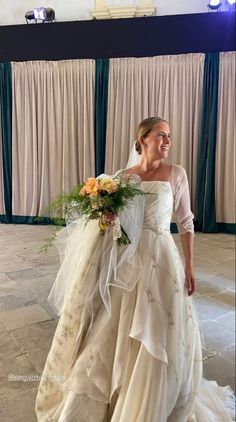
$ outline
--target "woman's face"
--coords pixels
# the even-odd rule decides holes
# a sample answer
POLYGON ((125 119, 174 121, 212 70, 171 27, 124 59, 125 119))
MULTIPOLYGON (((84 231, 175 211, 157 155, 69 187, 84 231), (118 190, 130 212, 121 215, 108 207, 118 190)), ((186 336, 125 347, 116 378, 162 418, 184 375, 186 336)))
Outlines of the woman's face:
POLYGON ((142 146, 142 155, 144 156, 148 155, 154 159, 163 159, 168 157, 169 149, 171 145, 170 134, 170 130, 169 125, 165 122, 160 122, 155 124, 153 128, 149 133, 146 138, 141 138, 140 142, 142 146))

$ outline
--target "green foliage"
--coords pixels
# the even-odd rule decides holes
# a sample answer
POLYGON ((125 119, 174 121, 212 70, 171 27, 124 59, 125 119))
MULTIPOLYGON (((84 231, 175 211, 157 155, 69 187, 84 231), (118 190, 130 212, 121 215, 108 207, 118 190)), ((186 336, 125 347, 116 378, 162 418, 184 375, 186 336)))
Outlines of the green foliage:
MULTIPOLYGON (((64 192, 58 195, 43 211, 42 216, 47 216, 58 227, 65 225, 65 221, 72 219, 75 217, 83 217, 87 221, 94 219, 100 219, 107 214, 111 213, 116 215, 125 207, 131 206, 133 198, 137 195, 146 195, 140 186, 140 181, 130 175, 122 173, 112 178, 106 180, 112 180, 116 185, 116 189, 113 191, 99 189, 98 191, 93 194, 81 194, 82 188, 87 186, 87 181, 73 188, 73 190, 69 193, 64 192)), ((57 227, 54 231, 51 237, 47 239, 47 243, 41 248, 41 251, 47 252, 48 248, 52 245, 56 237, 57 227)), ((123 228, 121 228, 122 234, 121 238, 117 240, 118 244, 125 244, 129 243, 128 237, 123 228)), ((104 181, 104 179, 96 179, 90 178, 97 183, 104 181)), ((40 216, 38 220, 40 221, 40 216)))
POLYGON ((85 195, 80 194, 81 190, 86 183, 85 182, 73 188, 73 190, 69 193, 64 192, 58 195, 44 210, 42 215, 49 217, 55 225, 61 226, 65 225, 65 220, 69 220, 76 215, 82 217, 86 216, 88 220, 93 219, 99 219, 102 214, 112 213, 116 214, 124 208, 132 205, 132 199, 137 195, 144 195, 144 192, 136 181, 126 175, 122 175, 111 179, 118 183, 118 189, 114 192, 109 193, 106 191, 100 191, 97 196, 85 195))

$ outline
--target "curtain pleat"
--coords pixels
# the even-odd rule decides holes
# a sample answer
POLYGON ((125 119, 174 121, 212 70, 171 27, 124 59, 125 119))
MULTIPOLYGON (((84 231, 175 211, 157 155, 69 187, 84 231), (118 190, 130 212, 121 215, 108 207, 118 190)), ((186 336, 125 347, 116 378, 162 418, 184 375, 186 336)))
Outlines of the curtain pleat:
POLYGON ((95 67, 95 170, 96 176, 104 172, 105 158, 106 136, 107 111, 108 91, 109 64, 109 59, 97 59, 95 67))
POLYGON ((217 132, 216 159, 216 175, 215 179, 216 199, 216 219, 218 223, 219 229, 231 233, 235 233, 235 191, 236 164, 235 159, 236 153, 235 149, 236 133, 236 100, 235 96, 236 92, 236 52, 226 52, 220 54, 219 82, 218 105, 217 132))
POLYGON ((215 167, 216 145, 217 116, 218 100, 219 61, 219 53, 207 53, 205 58, 203 90, 203 99, 202 118, 201 131, 199 145, 198 170, 198 225, 200 230, 204 232, 217 232, 215 200, 215 167))
POLYGON ((202 92, 204 61, 204 54, 188 54, 173 56, 162 56, 147 58, 133 58, 111 59, 109 73, 107 130, 106 139, 106 150, 105 169, 106 173, 112 174, 120 168, 124 168, 128 160, 129 154, 134 141, 136 127, 141 120, 150 116, 161 116, 169 121, 172 134, 172 145, 169 160, 185 167, 189 178, 193 210, 195 214, 197 209, 196 203, 197 157, 202 101, 202 92))
POLYGON ((13 221, 18 222, 31 222, 33 216, 39 215, 42 211, 55 196, 62 191, 68 192, 77 184, 86 178, 95 174, 94 155, 94 60, 69 60, 56 62, 49 61, 13 63, 13 133, 12 137, 13 151, 13 221))
POLYGON ((4 187, 3 170, 3 158, 2 139, 2 133, 1 116, 1 112, 0 115, 0 221, 3 221, 5 217, 5 206, 4 191, 4 187))
POLYGON ((172 137, 172 147, 169 160, 185 167, 189 176, 192 205, 200 230, 207 232, 221 230, 232 233, 235 229, 235 207, 232 198, 235 191, 235 78, 235 52, 220 53, 220 63, 218 53, 196 54, 142 58, 105 59, 96 61, 90 60, 72 60, 56 62, 44 62, 0 63, 0 221, 5 222, 14 222, 33 222, 35 216, 39 215, 44 207, 61 191, 69 191, 75 185, 89 176, 105 172, 111 174, 125 166, 134 140, 136 126, 143 118, 153 115, 162 116, 170 122, 172 137))
POLYGON ((1 128, 0 166, 0 174, 0 214, 5 214, 0 216, 0 221, 10 223, 12 215, 12 80, 11 63, 0 63, 0 96, 1 128))

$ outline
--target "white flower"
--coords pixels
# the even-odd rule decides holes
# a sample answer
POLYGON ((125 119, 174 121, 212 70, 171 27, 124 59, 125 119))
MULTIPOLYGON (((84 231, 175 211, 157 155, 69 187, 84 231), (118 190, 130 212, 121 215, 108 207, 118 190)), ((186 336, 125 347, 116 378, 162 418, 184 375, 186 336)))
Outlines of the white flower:
POLYGON ((119 217, 116 217, 116 218, 113 224, 114 224, 113 227, 113 240, 115 240, 119 239, 122 235, 120 223, 119 217))

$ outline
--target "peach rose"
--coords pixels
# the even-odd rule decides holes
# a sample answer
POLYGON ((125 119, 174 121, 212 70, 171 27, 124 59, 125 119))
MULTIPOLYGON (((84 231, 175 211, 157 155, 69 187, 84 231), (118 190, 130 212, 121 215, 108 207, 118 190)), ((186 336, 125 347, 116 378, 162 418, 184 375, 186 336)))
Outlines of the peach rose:
POLYGON ((99 182, 99 186, 100 190, 103 190, 109 193, 109 194, 117 191, 118 190, 118 186, 117 182, 111 179, 101 179, 99 182))
POLYGON ((83 186, 81 190, 80 191, 80 195, 85 196, 87 193, 86 186, 83 186))
POLYGON ((83 187, 82 190, 86 191, 86 193, 92 196, 97 196, 99 192, 99 186, 98 181, 94 178, 88 178, 85 183, 84 189, 83 187))

